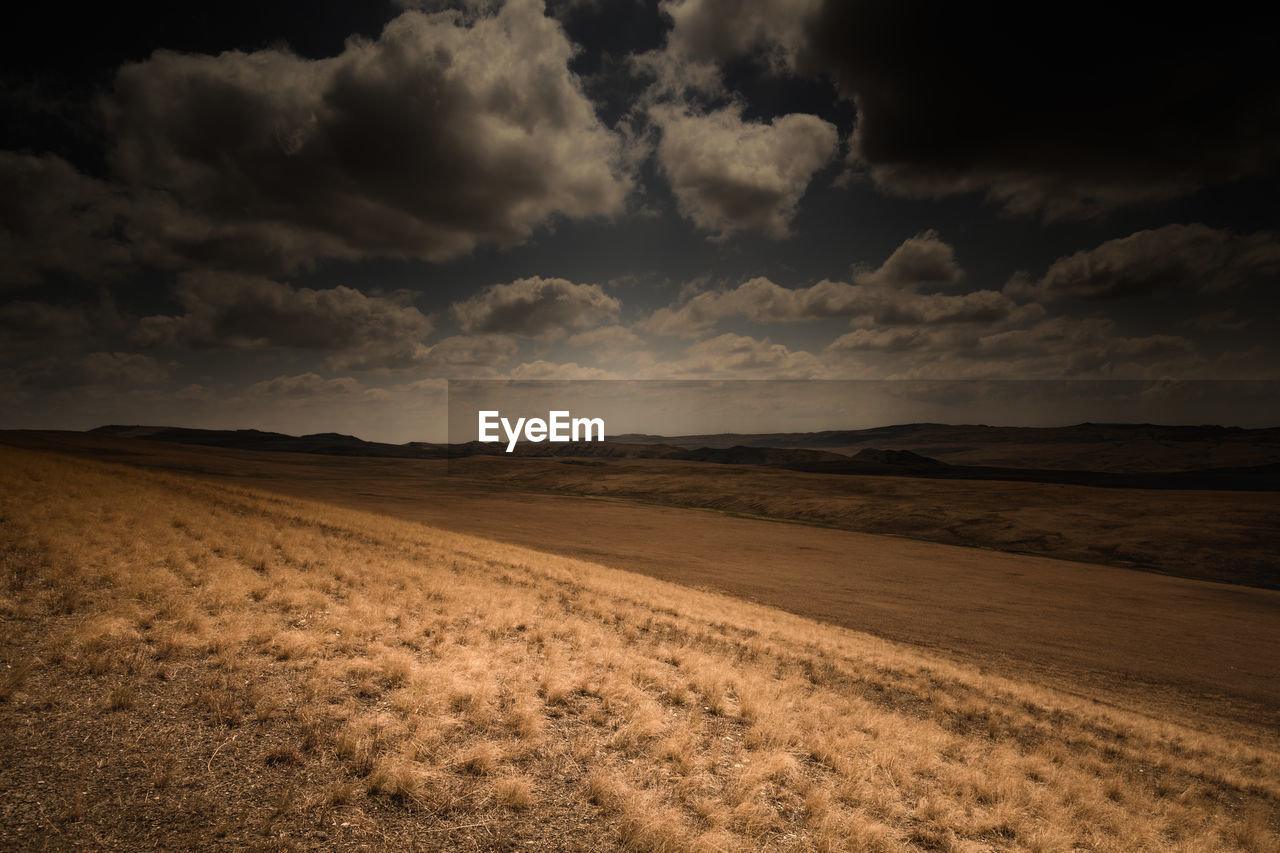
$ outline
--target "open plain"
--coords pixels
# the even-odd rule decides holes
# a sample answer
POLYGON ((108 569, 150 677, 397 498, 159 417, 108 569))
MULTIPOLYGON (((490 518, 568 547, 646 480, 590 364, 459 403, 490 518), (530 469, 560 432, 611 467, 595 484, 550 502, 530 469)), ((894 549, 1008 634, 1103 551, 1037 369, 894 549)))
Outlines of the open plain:
POLYGON ((1201 579, 1231 572, 1274 582, 1280 534, 1280 494, 1108 489, 1016 483, 948 483, 888 477, 833 477, 751 467, 636 460, 587 467, 548 460, 472 459, 448 462, 237 451, 69 433, 7 433, 5 441, 162 469, 390 516, 729 594, 836 625, 929 649, 1007 676, 1025 678, 1127 707, 1176 714, 1206 727, 1273 736, 1280 728, 1280 591, 1201 579), (1166 571, 1183 569, 1188 578, 1082 561, 1078 555, 1139 551, 1153 560, 1169 560, 1166 571), (1043 554, 1009 553, 1039 545, 1043 554), (979 548, 949 545, 968 539, 979 548))
POLYGON ((1137 713, 735 598, 404 520, 249 490, 196 477, 6 448, 3 453, 3 680, 0 695, 0 844, 7 849, 468 850, 777 850, 1275 851, 1280 754, 1267 730, 1185 724, 1180 707, 1137 713))

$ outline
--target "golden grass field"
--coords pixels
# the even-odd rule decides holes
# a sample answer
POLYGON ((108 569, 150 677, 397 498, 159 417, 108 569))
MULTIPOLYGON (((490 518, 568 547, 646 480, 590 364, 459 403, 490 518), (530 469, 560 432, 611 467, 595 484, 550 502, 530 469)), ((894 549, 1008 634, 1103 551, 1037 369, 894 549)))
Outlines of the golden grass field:
POLYGON ((0 845, 6 849, 447 850, 1254 851, 1280 851, 1280 746, 1274 737, 1231 738, 1008 679, 863 634, 714 593, 393 518, 173 474, 0 447, 0 760, 0 845))

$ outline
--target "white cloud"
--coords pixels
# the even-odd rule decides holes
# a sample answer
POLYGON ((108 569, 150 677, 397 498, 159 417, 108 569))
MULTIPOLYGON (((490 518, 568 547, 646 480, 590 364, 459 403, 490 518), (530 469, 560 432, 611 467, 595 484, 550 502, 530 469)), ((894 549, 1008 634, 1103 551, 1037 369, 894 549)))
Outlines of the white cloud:
POLYGON ((730 107, 705 115, 696 115, 684 110, 661 105, 651 112, 663 131, 657 154, 674 192, 681 214, 719 239, 739 231, 756 230, 775 238, 786 237, 798 206, 815 172, 828 162, 835 153, 838 138, 835 126, 811 114, 790 114, 765 123, 742 120, 739 108, 730 107))

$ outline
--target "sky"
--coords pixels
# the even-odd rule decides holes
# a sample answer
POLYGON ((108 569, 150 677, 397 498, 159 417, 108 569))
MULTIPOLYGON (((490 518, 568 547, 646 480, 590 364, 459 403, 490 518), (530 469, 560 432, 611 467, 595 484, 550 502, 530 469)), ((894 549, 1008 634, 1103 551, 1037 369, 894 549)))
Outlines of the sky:
MULTIPOLYGON (((0 39, 0 428, 82 429, 112 423, 350 433, 377 441, 442 440, 446 380, 1144 380, 1170 390, 1210 380, 1280 380, 1280 204, 1280 75, 1271 53, 1276 14, 1221 5, 1180 11, 1163 4, 974 4, 829 0, 514 0, 502 1, 220 2, 41 7, 0 39)), ((1223 411, 1195 402, 1152 409, 1167 421, 1244 423, 1251 403, 1223 411)), ((773 413, 768 429, 848 427, 796 407, 792 422, 773 413)), ((1107 420, 1121 409, 1081 407, 1079 420, 1107 420)))

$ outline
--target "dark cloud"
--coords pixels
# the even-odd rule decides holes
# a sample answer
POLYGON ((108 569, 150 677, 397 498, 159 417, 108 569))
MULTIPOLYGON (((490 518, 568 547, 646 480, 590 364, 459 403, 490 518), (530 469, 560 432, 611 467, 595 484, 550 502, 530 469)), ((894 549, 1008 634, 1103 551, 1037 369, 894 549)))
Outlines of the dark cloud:
POLYGON ((699 293, 681 305, 660 309, 641 324, 642 331, 660 335, 695 336, 723 318, 741 317, 760 324, 792 322, 847 316, 858 325, 895 325, 971 323, 991 326, 1023 322, 1042 317, 1045 311, 1038 305, 1019 305, 1002 293, 986 290, 957 295, 912 293, 859 284, 824 281, 806 288, 785 288, 765 278, 755 278, 732 289, 699 293))
POLYGON ((150 355, 134 353, 101 351, 80 354, 50 356, 23 363, 16 372, 20 385, 45 392, 76 388, 92 387, 99 393, 107 393, 160 383, 169 377, 172 365, 162 363, 150 355))
POLYGON ((992 290, 981 290, 959 295, 941 294, 905 294, 897 297, 891 296, 879 299, 868 308, 863 321, 884 325, 972 323, 992 326, 1001 324, 1018 323, 1042 317, 1045 311, 1038 305, 1018 306, 1008 297, 992 290))
POLYGON ((953 247, 942 240, 936 231, 928 230, 904 241, 879 268, 860 272, 855 278, 859 283, 901 289, 917 289, 923 286, 948 286, 958 283, 965 275, 956 259, 953 247))
POLYGON ((226 273, 201 272, 182 275, 174 292, 185 310, 183 315, 145 317, 133 332, 133 339, 141 345, 197 348, 293 348, 368 354, 413 346, 430 334, 433 322, 416 308, 388 297, 370 296, 344 285, 326 290, 300 288, 258 277, 226 273))
POLYGON ((58 305, 36 301, 18 300, 0 306, 0 354, 11 348, 18 348, 34 344, 43 349, 53 348, 70 341, 83 340, 94 332, 94 325, 88 310, 82 305, 58 305))
POLYGON ((998 332, 978 338, 971 348, 960 347, 955 350, 958 357, 989 361, 1012 360, 1028 372, 1042 372, 1047 375, 1142 375, 1171 369, 1184 371, 1196 361, 1196 347, 1185 337, 1164 334, 1130 337, 1117 333, 1114 322, 1107 318, 1085 318, 1057 317, 1027 328, 998 332))
POLYGON ((630 367, 635 367, 641 362, 651 359, 652 355, 645 349, 645 342, 633 329, 620 325, 610 325, 579 333, 568 338, 567 342, 569 346, 582 348, 588 351, 594 362, 602 364, 625 364, 630 367))
POLYGON ((36 156, 0 151, 0 287, 24 286, 39 282, 46 273, 62 273, 97 282, 113 282, 133 265, 134 250, 119 232, 131 209, 128 198, 105 182, 82 175, 62 158, 51 155, 36 156))
POLYGON ((275 399, 288 398, 314 399, 319 398, 350 398, 363 396, 365 389, 358 381, 351 377, 325 378, 313 372, 288 376, 280 376, 254 383, 247 390, 248 395, 266 397, 275 399))
POLYGON ((575 49, 536 0, 512 0, 494 15, 465 20, 460 15, 407 12, 389 23, 377 41, 352 37, 338 57, 307 60, 284 50, 232 51, 213 56, 158 51, 148 60, 122 66, 104 106, 114 144, 112 160, 117 175, 146 200, 137 216, 148 235, 181 257, 203 263, 288 271, 323 257, 352 258, 381 255, 440 260, 464 254, 480 243, 514 244, 554 216, 589 217, 620 212, 630 181, 620 172, 621 139, 601 125, 567 65, 575 49))
POLYGON ((1253 324, 1254 318, 1241 316, 1233 309, 1225 309, 1193 317, 1181 324, 1182 328, 1203 332, 1216 333, 1230 333, 1241 332, 1253 324))
POLYGON ((1045 301, 1060 299, 1096 299, 1166 293, 1173 291, 1220 291, 1260 276, 1280 276, 1280 235, 1270 231, 1244 236, 1199 224, 1166 226, 1138 232, 1056 260, 1039 280, 1033 281, 1024 273, 1016 274, 1004 288, 1004 293, 1015 298, 1045 301))
POLYGON ((1009 378, 1101 376, 1133 378, 1193 373, 1205 366, 1193 342, 1181 336, 1162 334, 1138 336, 1124 335, 1108 317, 1058 317, 1032 320, 1013 328, 994 329, 960 325, 944 326, 930 325, 858 329, 834 340, 824 352, 835 358, 875 355, 880 372, 896 378, 945 377, 955 378, 976 377, 1009 378))
POLYGON ((559 278, 532 277, 492 286, 476 296, 453 305, 452 314, 459 327, 465 332, 511 334, 529 337, 558 338, 569 332, 581 331, 615 320, 622 304, 608 295, 596 284, 578 284, 559 278))
POLYGON ((655 365, 647 372, 653 378, 689 379, 696 378, 789 378, 804 379, 823 378, 829 374, 829 367, 817 356, 805 350, 793 350, 768 338, 761 340, 749 336, 728 333, 689 345, 680 358, 655 365))
POLYGON ((1265 6, 1204 9, 1150 4, 1085 3, 1058 6, 932 2, 877 3, 858 0, 828 0, 807 21, 807 36, 794 51, 794 64, 805 72, 830 76, 858 111, 852 154, 880 187, 897 194, 931 197, 980 190, 1012 211, 1053 216, 1082 214, 1140 200, 1184 195, 1200 187, 1273 171, 1280 162, 1280 77, 1274 57, 1275 13, 1265 6))
POLYGON ((1275 374, 1277 346, 1269 329, 1280 266, 1280 235, 1270 202, 1280 163, 1280 94, 1269 42, 1277 27, 1237 10, 1090 4, 1055 7, 813 0, 321 0, 304 16, 283 0, 154 10, 154 14, 37 9, 39 27, 10 28, 0 68, 0 238, 0 408, 5 423, 89 426, 100 417, 353 432, 412 437, 444 397, 443 377, 1233 377, 1275 374), (1119 217, 1041 227, 1045 218, 1083 216, 1146 200, 1119 217), (850 264, 893 235, 910 236, 876 265, 850 264))
POLYGON ((724 94, 723 66, 739 57, 751 55, 775 73, 793 71, 796 56, 804 50, 805 22, 816 13, 820 0, 664 0, 658 6, 671 24, 663 47, 635 57, 636 67, 652 78, 655 93, 684 100, 724 94))
POLYGON ((660 7, 673 24, 667 47, 671 53, 711 58, 723 62, 754 51, 762 52, 774 66, 784 70, 791 65, 793 55, 802 48, 802 23, 816 10, 817 0, 664 0, 660 7))
POLYGON ((445 338, 431 345, 411 342, 385 343, 334 354, 326 359, 326 365, 332 369, 379 372, 410 371, 418 375, 457 377, 464 376, 493 376, 514 357, 518 348, 516 341, 507 335, 458 335, 445 338))
POLYGON ((832 352, 902 352, 919 349, 928 346, 932 339, 929 330, 918 328, 893 328, 887 329, 861 328, 839 337, 829 345, 828 350, 832 352))
POLYGON ((523 381, 556 379, 561 380, 593 380, 616 379, 616 375, 604 369, 580 365, 576 362, 558 363, 540 359, 520 364, 513 368, 509 375, 512 380, 523 381))
POLYGON ((738 108, 728 108, 699 116, 678 108, 655 108, 653 117, 663 130, 657 156, 670 181, 681 213, 698 227, 720 238, 751 228, 778 239, 787 236, 799 202, 815 173, 834 156, 838 140, 836 127, 816 116, 803 114, 784 115, 768 123, 744 121, 738 108))
POLYGON ((969 323, 991 326, 1015 324, 1042 318, 1044 311, 1039 305, 1020 306, 1007 295, 986 289, 960 294, 916 292, 923 287, 955 284, 965 276, 950 247, 931 230, 904 241, 881 266, 855 271, 854 283, 825 280, 804 288, 785 288, 764 277, 753 278, 731 289, 690 293, 680 304, 660 309, 639 325, 644 331, 659 335, 696 336, 723 318, 741 317, 760 324, 804 321, 835 317, 849 318, 857 324, 899 325, 969 323))
POLYGON ((502 335, 457 335, 443 339, 431 347, 424 355, 424 363, 440 371, 446 371, 463 368, 495 370, 514 357, 517 351, 517 343, 510 338, 502 335))

